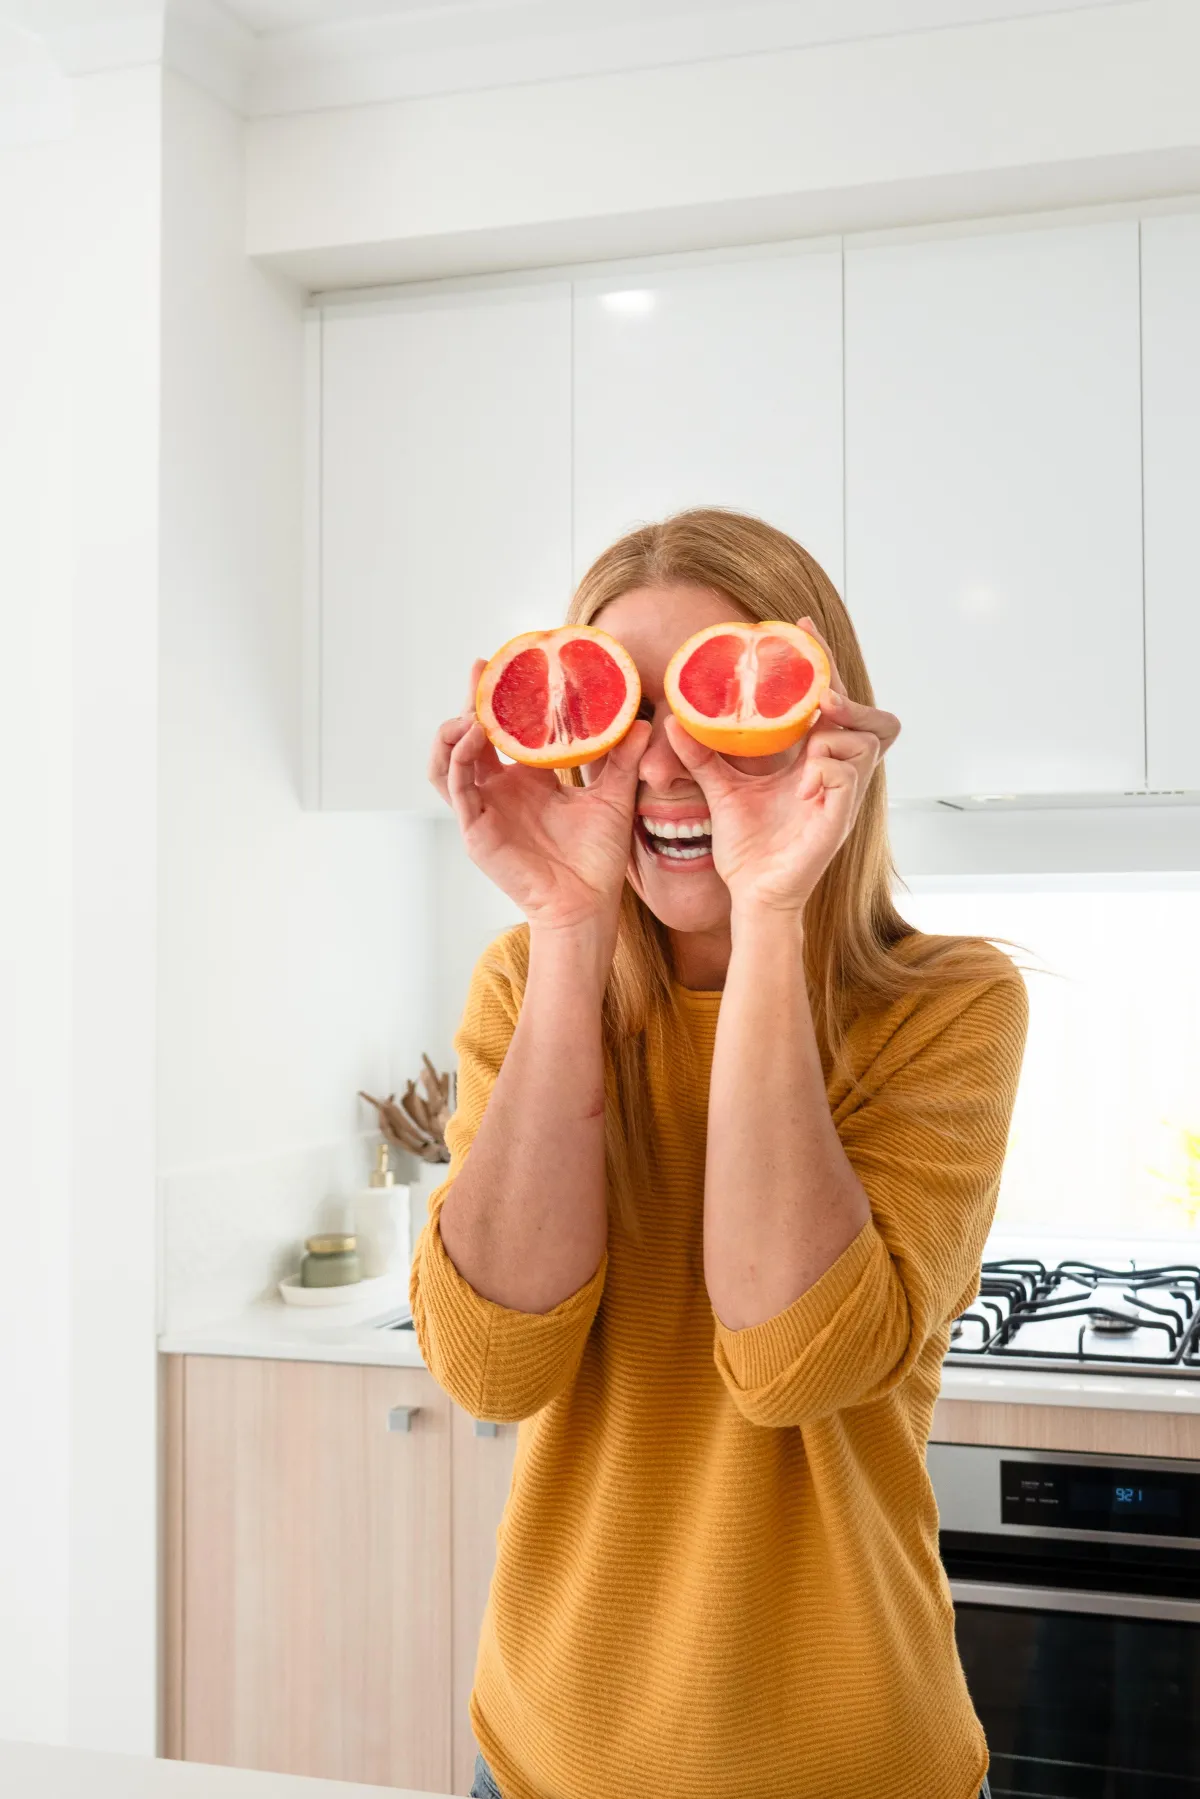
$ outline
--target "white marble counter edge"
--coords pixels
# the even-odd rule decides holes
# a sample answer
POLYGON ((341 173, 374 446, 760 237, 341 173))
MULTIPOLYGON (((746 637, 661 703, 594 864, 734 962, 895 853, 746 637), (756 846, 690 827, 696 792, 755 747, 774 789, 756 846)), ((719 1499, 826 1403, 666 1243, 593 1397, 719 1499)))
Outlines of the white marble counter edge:
MULTIPOLYGON (((376 1297, 366 1311, 360 1304, 352 1317, 286 1307, 281 1301, 263 1301, 231 1319, 166 1330, 158 1340, 161 1354, 285 1359, 362 1365, 424 1367, 414 1331, 381 1328, 384 1322, 410 1316, 406 1276, 391 1299, 376 1297)), ((1200 1415, 1200 1382, 1155 1376, 1084 1374, 1030 1368, 1000 1369, 949 1364, 943 1369, 941 1397, 948 1400, 1015 1405, 1065 1406, 1200 1415)))
POLYGON ((442 1799, 442 1795, 405 1789, 283 1775, 76 1748, 19 1743, 0 1743, 0 1789, 22 1799, 313 1799, 442 1799))
POLYGON ((407 1271, 388 1289, 376 1290, 369 1300, 352 1300, 344 1307, 307 1309, 289 1306, 279 1299, 264 1299, 225 1319, 169 1324, 157 1340, 160 1353, 174 1355, 219 1356, 310 1361, 357 1365, 421 1367, 425 1365, 413 1330, 386 1327, 410 1316, 407 1271))
POLYGON ((1158 1376, 1089 1374, 1031 1368, 1013 1369, 979 1368, 948 1364, 943 1369, 940 1397, 947 1400, 1012 1405, 1036 1405, 1182 1414, 1200 1414, 1200 1382, 1158 1376))

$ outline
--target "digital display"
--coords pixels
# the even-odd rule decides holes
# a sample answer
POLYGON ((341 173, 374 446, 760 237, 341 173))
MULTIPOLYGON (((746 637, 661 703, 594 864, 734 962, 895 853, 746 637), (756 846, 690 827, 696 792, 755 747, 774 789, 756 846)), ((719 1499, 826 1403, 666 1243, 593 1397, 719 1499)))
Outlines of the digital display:
POLYGON ((1114 1466, 1003 1460, 1001 1464, 1001 1523, 1027 1527, 1193 1539, 1200 1540, 1200 1470, 1185 1467, 1178 1470, 1125 1468, 1114 1466))
POLYGON ((1131 1479, 1127 1482, 1099 1484, 1091 1481, 1072 1481, 1069 1485, 1068 1505, 1071 1510, 1092 1513, 1105 1510, 1157 1518, 1179 1518, 1182 1510, 1180 1492, 1169 1486, 1149 1484, 1131 1479))

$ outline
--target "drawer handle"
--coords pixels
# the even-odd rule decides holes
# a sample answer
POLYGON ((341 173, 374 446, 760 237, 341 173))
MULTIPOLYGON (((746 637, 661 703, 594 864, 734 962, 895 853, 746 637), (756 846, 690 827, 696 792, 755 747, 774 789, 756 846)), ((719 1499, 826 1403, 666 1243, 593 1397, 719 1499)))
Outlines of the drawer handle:
POLYGON ((499 1427, 496 1422, 476 1419, 473 1422, 473 1432, 476 1437, 484 1438, 497 1436, 499 1427))
POLYGON ((420 1406, 397 1405, 390 1410, 387 1417, 387 1428, 389 1432, 412 1432, 412 1419, 421 1410, 420 1406))

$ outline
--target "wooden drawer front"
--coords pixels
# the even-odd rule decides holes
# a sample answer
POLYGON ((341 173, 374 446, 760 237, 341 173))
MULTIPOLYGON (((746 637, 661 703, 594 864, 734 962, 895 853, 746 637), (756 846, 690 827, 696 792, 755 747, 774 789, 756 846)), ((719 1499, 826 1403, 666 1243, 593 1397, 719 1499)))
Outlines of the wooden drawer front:
POLYGON ((519 1430, 516 1424, 503 1424, 476 1434, 475 1421, 457 1407, 452 1405, 454 1638, 453 1643, 453 1793, 467 1795, 472 1785, 476 1748, 468 1711, 482 1620, 496 1559, 498 1529, 511 1486, 519 1430))
POLYGON ((1200 1415, 1079 1407, 1002 1404, 940 1399, 935 1409, 931 1437, 940 1441, 1155 1457, 1200 1458, 1200 1415))
POLYGON ((181 1515, 169 1529, 182 1571, 168 1581, 168 1656, 174 1639, 179 1663, 174 1709, 168 1680, 167 1723, 182 1759, 438 1791, 450 1786, 450 1402, 424 1370, 191 1356, 168 1379, 169 1410, 175 1414, 167 1481, 182 1493, 181 1515), (389 1427, 390 1412, 416 1406, 409 1431, 389 1427))

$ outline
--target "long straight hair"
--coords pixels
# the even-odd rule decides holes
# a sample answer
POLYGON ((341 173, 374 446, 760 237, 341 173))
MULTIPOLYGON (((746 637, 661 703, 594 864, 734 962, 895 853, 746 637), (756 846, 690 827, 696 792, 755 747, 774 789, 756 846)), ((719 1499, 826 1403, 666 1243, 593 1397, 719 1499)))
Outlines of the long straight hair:
MULTIPOLYGON (((1004 973, 995 945, 1009 939, 919 934, 897 911, 891 898, 897 875, 888 838, 886 780, 882 762, 872 774, 851 831, 825 871, 805 907, 805 975, 814 1028, 827 1081, 836 1073, 857 1084, 847 1056, 847 1035, 856 1017, 879 1010, 912 993, 942 990, 1004 973), (900 959, 890 954, 897 942, 916 935, 915 953, 900 959)), ((720 593, 752 619, 793 621, 809 615, 831 650, 847 697, 872 706, 876 702, 856 632, 844 603, 826 572, 798 542, 757 518, 718 508, 692 509, 631 532, 602 553, 583 576, 568 610, 567 623, 588 624, 610 603, 631 590, 689 583, 720 593)), ((628 1229, 638 1233, 636 1195, 654 1175, 652 1128, 646 1075, 648 1054, 676 1010, 669 935, 628 882, 621 903, 618 938, 603 1005, 606 1094, 606 1157, 610 1198, 628 1229)), ((579 769, 561 777, 581 786, 579 769)), ((522 982, 526 970, 519 963, 513 971, 522 982)))

